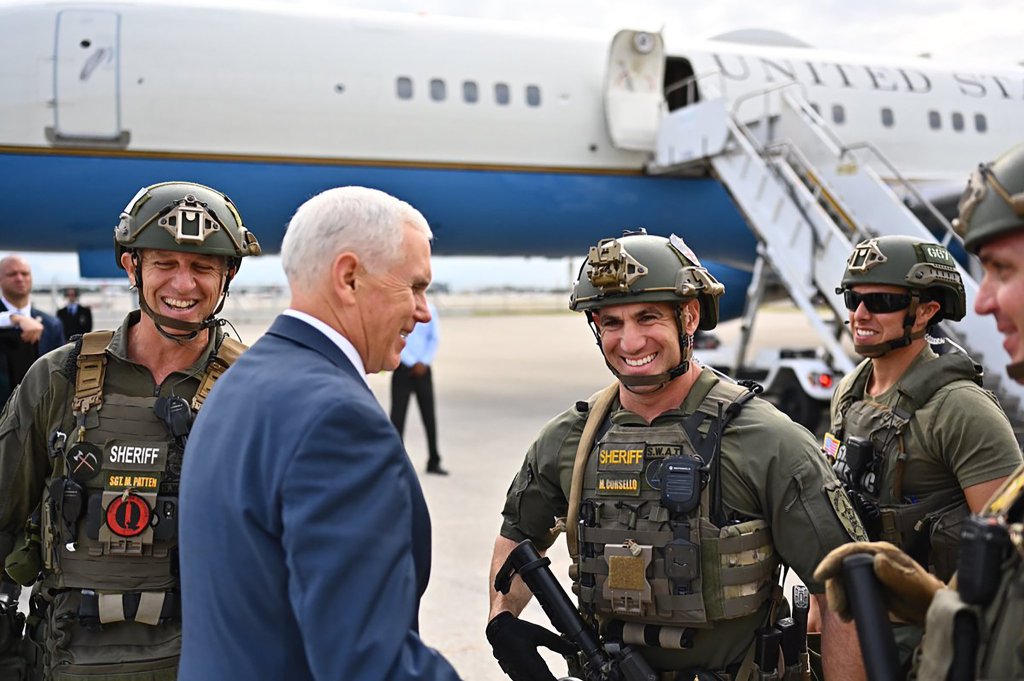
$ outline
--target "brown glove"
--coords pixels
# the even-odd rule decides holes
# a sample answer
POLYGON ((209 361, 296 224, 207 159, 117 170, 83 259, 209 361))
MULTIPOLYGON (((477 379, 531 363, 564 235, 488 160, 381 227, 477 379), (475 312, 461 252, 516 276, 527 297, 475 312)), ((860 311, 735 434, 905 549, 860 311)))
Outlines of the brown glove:
POLYGON ((825 557, 814 572, 814 579, 825 582, 826 594, 830 608, 844 621, 850 621, 852 617, 841 573, 841 566, 844 558, 859 553, 874 554, 874 571, 882 586, 882 597, 890 614, 903 621, 920 625, 924 624, 926 612, 936 591, 945 585, 906 554, 888 542, 852 542, 836 548, 825 557))

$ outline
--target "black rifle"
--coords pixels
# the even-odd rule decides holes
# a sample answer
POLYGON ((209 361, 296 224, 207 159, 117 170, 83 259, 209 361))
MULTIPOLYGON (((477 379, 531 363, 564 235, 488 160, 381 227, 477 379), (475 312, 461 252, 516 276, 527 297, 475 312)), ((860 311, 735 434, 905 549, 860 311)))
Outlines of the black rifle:
POLYGON ((881 593, 881 588, 874 571, 872 554, 859 553, 846 557, 842 564, 843 578, 859 638, 866 673, 869 681, 896 681, 902 678, 901 669, 895 639, 881 593))
POLYGON ((525 540, 512 550, 496 576, 494 586, 496 590, 504 594, 509 592, 514 576, 518 574, 540 604, 557 631, 580 649, 581 655, 580 659, 586 681, 657 681, 658 676, 638 653, 627 646, 614 643, 602 644, 596 632, 586 622, 555 578, 549 567, 550 560, 540 555, 530 540, 525 540))

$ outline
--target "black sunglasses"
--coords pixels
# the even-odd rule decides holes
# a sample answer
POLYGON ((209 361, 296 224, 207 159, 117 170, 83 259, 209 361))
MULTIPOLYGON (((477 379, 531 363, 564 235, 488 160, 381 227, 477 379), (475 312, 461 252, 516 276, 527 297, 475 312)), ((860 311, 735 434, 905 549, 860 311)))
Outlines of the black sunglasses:
POLYGON ((862 301, 867 310, 874 314, 895 312, 906 309, 911 304, 911 295, 904 293, 874 292, 862 294, 846 288, 843 292, 845 305, 848 310, 855 311, 862 301))

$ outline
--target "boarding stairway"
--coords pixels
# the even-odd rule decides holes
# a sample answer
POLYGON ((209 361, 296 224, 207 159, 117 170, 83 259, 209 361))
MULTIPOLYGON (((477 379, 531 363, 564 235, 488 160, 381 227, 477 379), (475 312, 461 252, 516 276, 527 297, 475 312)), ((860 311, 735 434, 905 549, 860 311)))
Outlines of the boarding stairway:
MULTIPOLYGON (((847 314, 841 297, 834 292, 855 243, 874 236, 908 235, 946 245, 958 239, 946 220, 932 207, 932 212, 947 229, 939 240, 924 226, 864 159, 870 155, 870 162, 885 165, 892 177, 900 178, 898 172, 871 145, 844 145, 804 98, 792 88, 757 94, 765 98, 764 115, 757 120, 744 116, 745 123, 733 112, 750 101, 736 100, 731 111, 723 98, 708 98, 665 115, 658 128, 655 156, 647 171, 655 175, 691 175, 709 172, 724 184, 759 240, 758 256, 748 296, 737 366, 742 362, 766 280, 773 272, 817 331, 835 367, 847 373, 855 366, 839 340, 847 314), (823 301, 831 308, 827 312, 816 304, 823 301)), ((1006 356, 992 316, 979 317, 972 311, 979 284, 969 272, 958 266, 966 287, 968 315, 958 323, 940 323, 941 332, 963 347, 985 368, 985 386, 997 394, 1020 440, 1024 442, 1024 418, 1021 413, 1024 388, 1005 377, 1006 356)), ((902 184, 924 204, 928 204, 909 183, 902 184)))

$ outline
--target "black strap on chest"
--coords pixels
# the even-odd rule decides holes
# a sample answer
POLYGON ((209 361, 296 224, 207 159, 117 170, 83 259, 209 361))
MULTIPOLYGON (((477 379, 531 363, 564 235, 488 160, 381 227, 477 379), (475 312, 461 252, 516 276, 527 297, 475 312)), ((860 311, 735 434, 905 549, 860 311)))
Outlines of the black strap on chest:
POLYGON ((721 443, 725 428, 739 413, 746 404, 764 389, 752 380, 736 384, 720 381, 697 410, 683 420, 682 424, 691 443, 710 470, 710 520, 720 528, 728 522, 723 507, 721 483, 721 443))

